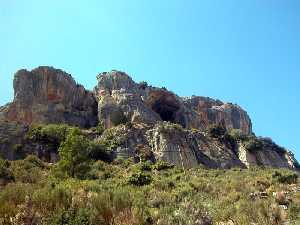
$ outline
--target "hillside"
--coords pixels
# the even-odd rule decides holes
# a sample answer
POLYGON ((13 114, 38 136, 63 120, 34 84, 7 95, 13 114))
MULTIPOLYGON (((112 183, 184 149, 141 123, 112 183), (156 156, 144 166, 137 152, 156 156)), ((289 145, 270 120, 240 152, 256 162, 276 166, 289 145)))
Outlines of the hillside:
POLYGON ((202 96, 181 97, 163 87, 153 87, 145 82, 136 83, 125 72, 115 71, 100 73, 97 77, 98 83, 93 91, 89 91, 75 81, 71 75, 61 70, 43 66, 30 71, 20 69, 14 76, 14 101, 0 108, 0 225, 182 225, 300 225, 300 182, 298 178, 300 167, 292 152, 273 142, 271 138, 257 137, 252 130, 252 122, 246 111, 236 104, 228 103, 202 96))
MULTIPOLYGON (((280 169, 263 169, 259 168, 226 170, 197 168, 188 170, 184 170, 162 162, 152 165, 146 162, 135 164, 131 161, 120 161, 108 164, 101 161, 89 162, 89 170, 83 174, 77 171, 77 179, 61 173, 62 164, 54 165, 45 163, 34 157, 30 156, 23 160, 7 162, 0 160, 0 175, 2 181, 0 195, 0 224, 7 225, 18 224, 31 225, 35 224, 52 225, 111 225, 146 225, 150 224, 165 225, 277 225, 285 224, 294 225, 300 225, 300 184, 297 176, 288 170, 280 169)), ((82 172, 84 167, 81 163, 82 172)))
POLYGON ((124 72, 114 71, 101 73, 97 76, 98 82, 93 92, 87 90, 81 85, 77 84, 71 75, 61 70, 50 67, 39 67, 31 71, 21 70, 16 73, 14 79, 14 89, 15 93, 13 102, 0 108, 0 153, 6 159, 19 159, 31 153, 52 162, 56 162, 59 144, 53 145, 51 139, 34 140, 26 138, 34 125, 39 124, 65 124, 79 127, 86 130, 87 136, 97 142, 105 141, 107 137, 113 139, 114 146, 108 146, 112 159, 121 156, 127 158, 133 157, 139 160, 143 152, 148 154, 151 161, 164 160, 176 165, 187 168, 196 167, 200 165, 210 168, 223 168, 260 166, 295 169, 299 166, 292 153, 288 150, 275 144, 271 139, 258 137, 252 132, 252 124, 247 112, 237 105, 216 100, 206 97, 180 97, 165 88, 152 87, 145 82, 136 83, 124 72), (98 134, 94 130, 102 130, 98 134), (101 135, 103 130, 106 135, 101 135))

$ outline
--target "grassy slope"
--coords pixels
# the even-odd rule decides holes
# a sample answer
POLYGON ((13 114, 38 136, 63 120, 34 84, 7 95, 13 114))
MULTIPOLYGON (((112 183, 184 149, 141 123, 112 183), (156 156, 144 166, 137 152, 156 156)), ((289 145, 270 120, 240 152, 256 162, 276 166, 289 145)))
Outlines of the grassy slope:
POLYGON ((293 179, 291 171, 274 169, 263 169, 255 168, 247 170, 234 169, 228 170, 209 170, 201 168, 184 171, 178 168, 168 168, 162 163, 155 165, 151 165, 147 163, 133 164, 129 161, 125 161, 113 164, 107 164, 100 161, 95 162, 89 175, 89 179, 81 180, 70 178, 57 178, 54 174, 53 169, 56 165, 46 164, 34 157, 29 157, 24 160, 10 162, 2 167, 8 169, 1 173, 2 179, 2 185, 0 191, 0 224, 6 225, 15 224, 116 224, 161 224, 200 224, 212 220, 214 224, 231 221, 239 225, 248 225, 252 224, 263 225, 282 224, 286 222, 296 225, 300 225, 300 182, 293 179), (286 205, 288 209, 283 209, 286 205))

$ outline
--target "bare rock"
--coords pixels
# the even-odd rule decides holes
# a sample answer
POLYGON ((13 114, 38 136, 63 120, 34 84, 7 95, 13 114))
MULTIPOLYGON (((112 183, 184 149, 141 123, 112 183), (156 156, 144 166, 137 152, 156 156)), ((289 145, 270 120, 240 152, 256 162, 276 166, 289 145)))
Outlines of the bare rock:
POLYGON ((252 126, 250 118, 243 109, 236 105, 221 102, 221 101, 203 97, 182 98, 164 88, 158 88, 149 86, 145 83, 137 84, 125 73, 117 71, 112 71, 98 74, 98 84, 95 90, 95 94, 98 98, 99 104, 99 119, 103 120, 106 128, 116 125, 114 117, 118 117, 125 116, 130 121, 135 121, 149 123, 155 123, 159 121, 167 121, 179 124, 188 129, 194 128, 204 130, 210 125, 215 124, 222 124, 228 129, 240 129, 243 133, 248 134, 252 133, 252 126))
POLYGON ((14 99, 12 103, 0 109, 0 118, 3 120, 20 122, 28 124, 37 123, 65 123, 85 127, 93 126, 97 124, 97 103, 92 93, 85 90, 83 86, 77 84, 70 75, 60 70, 55 69, 51 67, 39 67, 31 71, 20 70, 15 74, 14 81, 14 99))

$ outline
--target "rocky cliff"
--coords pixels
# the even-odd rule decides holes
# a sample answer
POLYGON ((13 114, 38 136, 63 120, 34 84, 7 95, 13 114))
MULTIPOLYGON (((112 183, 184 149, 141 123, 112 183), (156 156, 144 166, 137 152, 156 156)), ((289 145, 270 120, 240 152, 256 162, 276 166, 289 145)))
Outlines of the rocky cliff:
POLYGON ((16 73, 14 77, 14 89, 15 93, 13 102, 2 108, 0 112, 3 120, 19 122, 28 124, 37 123, 65 123, 73 125, 77 125, 83 127, 89 127, 97 125, 97 103, 92 93, 86 90, 83 86, 76 84, 72 76, 60 70, 49 67, 39 67, 31 71, 21 70, 16 73))
POLYGON ((98 99, 98 103, 99 119, 104 121, 106 128, 114 126, 118 122, 115 117, 123 116, 132 122, 139 121, 137 122, 154 123, 161 121, 168 121, 173 123, 177 123, 188 129, 196 129, 205 130, 209 125, 216 124, 224 125, 227 129, 240 129, 244 133, 249 135, 252 131, 252 126, 250 118, 242 108, 233 104, 224 103, 218 100, 214 100, 210 98, 200 97, 194 96, 190 98, 182 98, 164 88, 158 88, 149 86, 144 82, 137 84, 125 73, 116 71, 109 72, 98 75, 98 84, 94 91, 98 99))
POLYGON ((200 165, 211 168, 228 168, 237 167, 244 168, 258 165, 262 166, 281 167, 295 169, 299 167, 291 152, 268 140, 255 137, 252 132, 252 124, 247 112, 237 105, 205 97, 192 96, 188 98, 179 96, 165 88, 152 87, 145 82, 135 83, 126 73, 118 71, 105 72, 97 75, 98 83, 93 92, 87 91, 80 85, 76 84, 72 76, 62 71, 49 67, 40 67, 31 71, 21 70, 15 74, 14 85, 15 94, 13 102, 0 108, 0 152, 3 157, 13 159, 17 158, 15 151, 20 151, 26 154, 34 153, 49 161, 56 160, 57 150, 46 143, 36 143, 28 142, 26 135, 32 124, 59 124, 63 123, 84 128, 92 128, 96 126, 103 126, 106 130, 103 135, 99 136, 92 131, 86 132, 89 138, 102 141, 110 134, 114 144, 110 149, 113 158, 125 158, 132 157, 138 160, 144 158, 154 161, 161 159, 186 168, 195 167, 200 165), (238 131, 238 136, 232 135, 230 131, 238 131))

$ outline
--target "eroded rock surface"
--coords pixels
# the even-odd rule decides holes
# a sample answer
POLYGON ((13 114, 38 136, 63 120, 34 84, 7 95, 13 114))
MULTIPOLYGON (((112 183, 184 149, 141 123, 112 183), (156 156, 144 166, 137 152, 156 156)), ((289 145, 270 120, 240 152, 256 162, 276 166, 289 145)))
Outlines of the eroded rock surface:
POLYGON ((93 129, 84 130, 89 139, 100 142, 108 138, 113 145, 109 147, 113 158, 125 158, 132 157, 138 161, 144 158, 152 161, 163 160, 185 168, 204 166, 210 168, 230 168, 234 167, 245 168, 257 165, 295 169, 300 166, 290 152, 270 141, 265 141, 263 145, 254 151, 249 151, 243 142, 228 136, 228 132, 215 136, 205 131, 212 125, 217 125, 225 130, 238 129, 243 136, 254 138, 251 121, 246 111, 237 105, 205 97, 194 96, 190 97, 180 97, 165 88, 150 87, 146 82, 136 83, 126 73, 118 71, 105 72, 97 75, 98 83, 93 93, 86 90, 75 82, 72 76, 60 70, 49 67, 40 67, 31 71, 21 70, 15 74, 14 84, 15 94, 13 102, 0 108, 0 153, 2 157, 10 159, 18 159, 24 154, 35 154, 48 161, 56 161, 58 147, 42 141, 41 142, 29 140, 26 136, 30 125, 36 123, 46 124, 61 123, 87 128, 103 125, 106 130, 100 137, 93 129))
POLYGON ((157 88, 149 86, 145 83, 135 83, 126 73, 115 71, 98 74, 98 84, 95 90, 95 94, 98 98, 99 104, 99 119, 104 121, 105 126, 108 128, 114 126, 119 121, 115 118, 125 117, 130 121, 134 121, 150 123, 155 123, 159 121, 167 121, 180 124, 185 128, 193 128, 203 130, 213 124, 222 124, 228 129, 241 129, 243 133, 248 134, 252 133, 252 126, 250 118, 242 108, 236 105, 222 102, 221 101, 203 97, 182 98, 169 91, 164 88, 157 88))
POLYGON ((14 99, 12 103, 7 105, 0 110, 0 116, 3 120, 20 122, 28 124, 37 123, 65 123, 82 127, 86 127, 95 126, 97 123, 97 103, 92 93, 86 90, 83 86, 76 84, 72 76, 60 70, 55 69, 51 67, 39 67, 31 71, 24 70, 20 70, 15 74, 14 81, 14 99))

